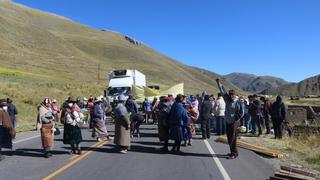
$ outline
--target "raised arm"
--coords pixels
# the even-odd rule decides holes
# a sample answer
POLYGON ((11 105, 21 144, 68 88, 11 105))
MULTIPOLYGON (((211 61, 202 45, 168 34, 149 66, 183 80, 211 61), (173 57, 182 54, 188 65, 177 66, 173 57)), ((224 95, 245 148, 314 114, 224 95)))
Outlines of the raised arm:
POLYGON ((220 92, 223 96, 226 95, 226 91, 224 87, 220 81, 220 79, 216 79, 217 84, 220 91, 220 92))

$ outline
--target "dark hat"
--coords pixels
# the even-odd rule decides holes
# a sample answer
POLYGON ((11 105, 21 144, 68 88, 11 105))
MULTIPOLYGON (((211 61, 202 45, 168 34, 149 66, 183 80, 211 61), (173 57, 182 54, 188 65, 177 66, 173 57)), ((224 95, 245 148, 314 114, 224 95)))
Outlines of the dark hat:
POLYGON ((229 89, 229 95, 235 95, 235 93, 236 95, 235 90, 231 89, 230 91, 229 89))
POLYGON ((176 102, 181 103, 183 100, 183 95, 182 94, 178 94, 175 99, 176 102))
POLYGON ((168 100, 169 99, 165 96, 161 96, 160 98, 160 102, 167 102, 168 100))
POLYGON ((7 103, 12 103, 13 102, 11 98, 7 98, 7 103))
POLYGON ((204 98, 204 100, 209 100, 210 98, 210 96, 209 95, 205 95, 204 98))
POLYGON ((7 104, 7 100, 5 99, 0 99, 0 106, 3 107, 1 106, 6 106, 7 104))
POLYGON ((68 100, 68 102, 72 102, 70 103, 75 102, 78 100, 74 97, 69 97, 68 100))

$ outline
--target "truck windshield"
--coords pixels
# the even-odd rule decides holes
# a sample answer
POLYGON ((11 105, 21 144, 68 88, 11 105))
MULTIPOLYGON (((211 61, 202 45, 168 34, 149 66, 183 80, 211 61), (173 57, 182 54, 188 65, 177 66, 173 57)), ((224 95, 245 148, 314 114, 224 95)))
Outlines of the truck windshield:
POLYGON ((109 90, 108 95, 111 96, 116 96, 121 94, 125 94, 126 95, 130 93, 130 87, 111 87, 109 90))

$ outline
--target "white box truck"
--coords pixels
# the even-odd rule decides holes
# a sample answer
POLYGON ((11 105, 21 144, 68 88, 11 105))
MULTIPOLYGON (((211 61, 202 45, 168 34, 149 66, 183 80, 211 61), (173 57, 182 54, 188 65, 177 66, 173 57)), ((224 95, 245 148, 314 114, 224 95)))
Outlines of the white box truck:
POLYGON ((146 76, 142 73, 137 70, 133 70, 127 69, 125 70, 115 70, 110 72, 109 75, 109 82, 107 90, 105 94, 106 94, 110 102, 113 102, 114 98, 119 95, 123 94, 127 97, 132 91, 132 87, 133 85, 146 87, 146 76))

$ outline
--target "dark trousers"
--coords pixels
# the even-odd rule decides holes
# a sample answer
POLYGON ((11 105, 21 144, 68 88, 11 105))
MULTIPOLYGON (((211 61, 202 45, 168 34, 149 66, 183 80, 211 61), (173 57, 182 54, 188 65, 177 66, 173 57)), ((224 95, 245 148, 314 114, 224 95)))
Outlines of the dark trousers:
POLYGON ((259 135, 263 134, 262 133, 261 122, 262 124, 262 118, 261 116, 253 115, 252 118, 252 124, 253 122, 252 127, 252 133, 255 134, 256 134, 256 127, 258 126, 259 135))
POLYGON ((163 147, 167 149, 168 148, 169 140, 165 140, 164 142, 164 146, 163 147))
POLYGON ((154 111, 153 110, 151 114, 152 116, 153 124, 157 124, 158 122, 157 117, 154 111))
POLYGON ((216 128, 216 117, 215 116, 211 116, 210 119, 210 131, 214 133, 216 133, 217 129, 216 128))
POLYGON ((232 124, 227 123, 226 127, 228 143, 229 144, 230 150, 231 155, 236 156, 238 156, 237 142, 237 130, 238 126, 237 123, 230 123, 232 124))
POLYGON ((224 116, 216 116, 216 129, 217 135, 224 135, 226 132, 226 124, 224 116))
POLYGON ((210 119, 204 119, 201 121, 201 125, 202 137, 204 139, 209 139, 210 137, 210 119))
POLYGON ((134 134, 135 133, 140 134, 140 128, 141 122, 133 121, 131 123, 131 133, 134 134))
POLYGON ((266 130, 266 134, 270 134, 270 121, 269 114, 268 113, 264 113, 264 122, 266 130))
POLYGON ((272 119, 272 121, 274 129, 275 138, 277 139, 281 139, 282 137, 283 122, 282 124, 283 121, 280 119, 274 118, 276 119, 272 119))
MULTIPOLYGON (((89 129, 94 129, 93 115, 93 113, 90 113, 90 118, 89 129)), ((63 119, 62 117, 61 120, 63 119)))
POLYGON ((119 146, 121 145, 118 146, 119 150, 129 150, 129 147, 127 146, 119 146))
POLYGON ((245 126, 246 124, 247 114, 243 114, 245 115, 240 119, 240 126, 245 126))
POLYGON ((176 150, 179 151, 180 151, 181 141, 175 141, 174 146, 173 144, 172 151, 176 150))

